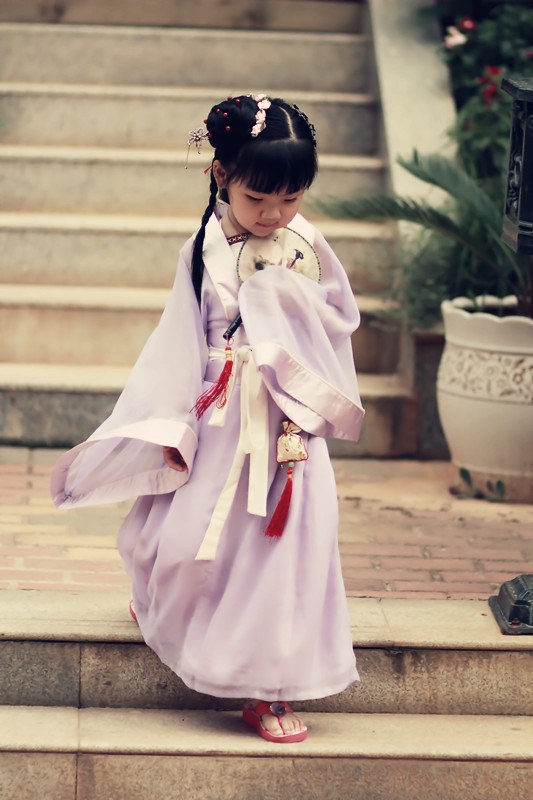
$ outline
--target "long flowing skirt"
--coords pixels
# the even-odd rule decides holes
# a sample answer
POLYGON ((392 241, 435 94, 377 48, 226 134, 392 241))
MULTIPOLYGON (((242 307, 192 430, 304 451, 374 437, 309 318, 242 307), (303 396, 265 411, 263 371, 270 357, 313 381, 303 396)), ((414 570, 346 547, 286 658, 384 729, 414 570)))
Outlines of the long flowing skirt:
POLYGON ((272 701, 280 699, 302 700, 335 694, 358 680, 338 548, 338 509, 335 480, 324 439, 307 437, 309 460, 295 464, 290 515, 280 539, 265 538, 264 529, 278 502, 287 474, 276 463, 276 441, 280 431, 281 413, 272 401, 269 407, 271 437, 268 512, 267 519, 247 513, 248 464, 246 460, 231 511, 223 529, 215 561, 194 561, 229 470, 239 435, 239 390, 231 398, 224 428, 208 427, 208 414, 203 418, 199 433, 199 447, 189 481, 174 493, 138 498, 119 533, 119 548, 132 581, 134 606, 145 642, 191 689, 218 697, 250 697, 272 701))

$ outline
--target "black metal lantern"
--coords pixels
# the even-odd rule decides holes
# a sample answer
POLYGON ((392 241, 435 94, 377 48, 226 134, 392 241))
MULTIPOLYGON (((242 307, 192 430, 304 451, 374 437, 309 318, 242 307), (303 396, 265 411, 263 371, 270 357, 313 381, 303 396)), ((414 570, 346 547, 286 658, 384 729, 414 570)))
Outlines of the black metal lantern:
MULTIPOLYGON (((502 82, 502 88, 513 97, 509 160, 506 189, 502 237, 503 241, 517 254, 522 254, 533 264, 533 77, 528 78, 505 78, 502 82)), ((520 634, 533 635, 533 574, 523 574, 502 584, 497 595, 489 598, 489 605, 503 634, 520 634)))
POLYGON ((533 254, 533 77, 527 78, 503 78, 502 89, 513 97, 509 161, 502 236, 503 241, 516 253, 533 254))
POLYGON ((498 595, 489 598, 489 605, 503 634, 533 634, 533 574, 524 574, 506 582, 501 585, 498 595))

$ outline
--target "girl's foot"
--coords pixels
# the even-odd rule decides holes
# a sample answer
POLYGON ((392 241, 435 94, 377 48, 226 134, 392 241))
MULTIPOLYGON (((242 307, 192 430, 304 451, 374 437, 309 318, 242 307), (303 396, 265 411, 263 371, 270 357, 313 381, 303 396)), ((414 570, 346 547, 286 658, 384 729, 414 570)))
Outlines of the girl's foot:
POLYGON ((284 701, 270 703, 263 701, 252 701, 245 706, 243 713, 243 718, 245 722, 255 728, 264 739, 271 742, 286 743, 303 741, 307 736, 307 729, 300 717, 294 713, 291 707, 284 701))

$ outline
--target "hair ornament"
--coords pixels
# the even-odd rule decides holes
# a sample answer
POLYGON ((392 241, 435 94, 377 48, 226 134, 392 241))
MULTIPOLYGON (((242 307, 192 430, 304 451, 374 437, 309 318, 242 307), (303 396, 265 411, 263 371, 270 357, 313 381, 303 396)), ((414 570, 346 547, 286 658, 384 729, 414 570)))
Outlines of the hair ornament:
POLYGON ((195 146, 198 153, 201 153, 201 148, 202 142, 208 138, 208 131, 203 128, 198 128, 198 129, 190 131, 187 141, 188 147, 195 146))
POLYGON ((308 127, 310 132, 313 143, 316 148, 317 143, 316 128, 310 121, 307 115, 295 104, 293 104, 292 107, 297 113, 300 118, 304 120, 308 127))
POLYGON ((271 106, 271 101, 263 94, 259 94, 252 98, 257 102, 258 108, 255 118, 255 123, 251 130, 251 137, 257 137, 266 127, 266 112, 271 106))
POLYGON ((198 128, 198 129, 190 131, 187 141, 188 148, 187 152, 186 163, 186 168, 188 167, 188 163, 190 150, 191 146, 195 146, 197 153, 200 154, 203 141, 210 138, 210 135, 206 129, 202 128, 198 128))

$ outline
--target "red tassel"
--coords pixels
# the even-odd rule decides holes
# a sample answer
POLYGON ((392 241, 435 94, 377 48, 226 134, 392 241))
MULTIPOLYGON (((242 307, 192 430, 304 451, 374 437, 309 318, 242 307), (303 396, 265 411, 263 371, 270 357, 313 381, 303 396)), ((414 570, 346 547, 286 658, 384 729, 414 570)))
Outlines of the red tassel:
POLYGON ((198 420, 202 417, 205 412, 215 401, 218 408, 222 408, 227 401, 227 391, 233 368, 233 358, 232 349, 228 342, 225 349, 226 357, 226 361, 218 379, 217 382, 199 396, 195 404, 191 410, 196 416, 198 420))
POLYGON ((292 494, 293 478, 293 466, 288 466, 287 475, 287 480, 283 491, 277 506, 265 531, 265 536, 273 538, 278 538, 282 536, 288 516, 292 494))

